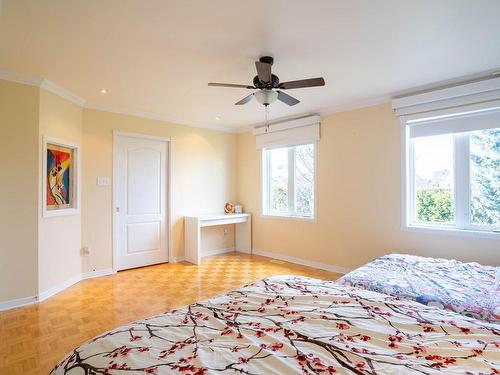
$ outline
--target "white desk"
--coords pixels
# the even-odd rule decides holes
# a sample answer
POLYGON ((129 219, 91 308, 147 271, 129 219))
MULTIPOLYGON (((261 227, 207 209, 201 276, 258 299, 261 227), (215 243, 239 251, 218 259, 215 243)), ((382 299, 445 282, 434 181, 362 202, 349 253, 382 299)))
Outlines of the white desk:
POLYGON ((186 261, 196 264, 200 264, 200 248, 201 228, 208 226, 235 224, 235 251, 251 253, 251 215, 247 213, 242 214, 222 214, 199 216, 186 216, 184 221, 185 243, 185 257, 186 261))

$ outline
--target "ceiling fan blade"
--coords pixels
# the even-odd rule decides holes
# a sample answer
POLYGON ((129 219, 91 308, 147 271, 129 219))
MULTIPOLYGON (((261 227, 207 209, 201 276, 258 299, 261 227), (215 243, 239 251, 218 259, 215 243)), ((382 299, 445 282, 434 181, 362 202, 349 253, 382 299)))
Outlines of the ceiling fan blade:
POLYGON ((259 62, 255 62, 259 80, 263 82, 271 82, 271 65, 267 63, 259 62))
POLYGON ((208 86, 221 87, 240 88, 251 89, 255 89, 255 87, 254 86, 246 85, 234 84, 216 83, 208 83, 208 86))
POLYGON ((245 97, 239 101, 234 104, 236 105, 242 105, 247 103, 253 98, 254 94, 253 93, 245 97))
POLYGON ((284 89, 289 89, 304 88, 309 87, 324 86, 325 84, 325 80, 321 77, 317 77, 319 78, 315 78, 299 80, 293 81, 283 82, 279 84, 279 88, 284 89))
POLYGON ((298 104, 300 101, 297 99, 279 90, 277 91, 278 95, 277 99, 291 106, 298 104))

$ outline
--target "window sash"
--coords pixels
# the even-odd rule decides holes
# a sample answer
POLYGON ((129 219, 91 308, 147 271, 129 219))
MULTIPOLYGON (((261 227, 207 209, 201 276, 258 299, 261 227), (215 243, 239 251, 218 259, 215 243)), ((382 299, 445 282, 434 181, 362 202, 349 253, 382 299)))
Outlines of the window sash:
POLYGON ((263 215, 272 216, 281 216, 308 219, 315 219, 316 197, 316 144, 307 142, 287 147, 288 165, 287 171, 288 175, 287 195, 288 201, 288 212, 284 213, 271 210, 271 191, 270 187, 271 183, 271 159, 269 151, 278 148, 286 148, 284 147, 262 148, 262 169, 263 173, 262 180, 262 211, 263 215), (296 171, 295 165, 296 161, 296 147, 298 146, 311 144, 313 148, 314 162, 313 194, 312 211, 310 216, 302 215, 296 212, 295 206, 296 202, 295 195, 296 171))
POLYGON ((453 154, 454 166, 453 176, 454 182, 454 213, 455 223, 422 222, 416 221, 416 185, 414 139, 408 138, 409 145, 408 150, 408 163, 409 173, 407 195, 407 204, 408 210, 407 221, 410 226, 435 228, 488 231, 495 231, 495 227, 490 226, 474 225, 471 220, 471 196, 470 153, 470 133, 462 133, 458 134, 454 134, 453 140, 454 144, 453 154))

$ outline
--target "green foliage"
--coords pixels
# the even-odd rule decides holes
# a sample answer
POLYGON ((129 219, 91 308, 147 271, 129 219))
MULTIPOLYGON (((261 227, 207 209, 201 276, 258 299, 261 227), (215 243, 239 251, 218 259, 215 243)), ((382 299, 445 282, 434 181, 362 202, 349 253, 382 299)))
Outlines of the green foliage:
POLYGON ((454 218, 453 199, 451 189, 425 189, 417 191, 417 220, 423 222, 452 222, 454 218))

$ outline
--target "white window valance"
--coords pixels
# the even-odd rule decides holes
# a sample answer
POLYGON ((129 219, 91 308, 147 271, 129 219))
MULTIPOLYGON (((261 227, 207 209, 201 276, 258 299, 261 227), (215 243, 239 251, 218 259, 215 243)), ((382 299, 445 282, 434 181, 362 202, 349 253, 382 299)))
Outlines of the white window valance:
POLYGON ((491 78, 454 86, 397 98, 392 101, 393 110, 400 118, 403 125, 407 126, 410 138, 451 133, 456 133, 495 128, 500 128, 500 78, 491 78))
POLYGON ((314 143, 320 139, 320 116, 314 115, 292 120, 270 124, 269 127, 263 126, 254 128, 253 133, 256 137, 256 149, 292 146, 297 144, 314 143))

